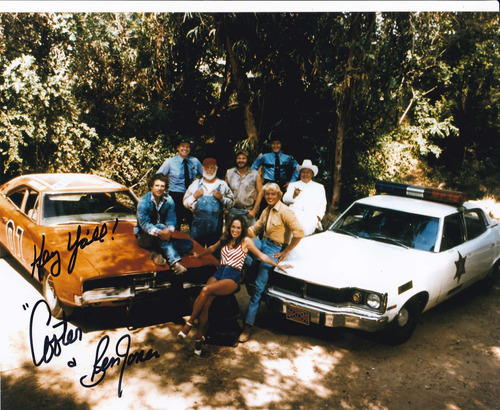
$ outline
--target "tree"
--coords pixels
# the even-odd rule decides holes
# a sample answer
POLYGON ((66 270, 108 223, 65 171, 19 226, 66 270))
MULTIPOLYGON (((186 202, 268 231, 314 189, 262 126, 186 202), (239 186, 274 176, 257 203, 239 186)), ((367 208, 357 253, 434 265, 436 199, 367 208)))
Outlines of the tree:
POLYGON ((74 171, 86 168, 91 142, 97 138, 95 131, 85 123, 79 120, 79 108, 72 89, 74 78, 68 68, 70 60, 68 54, 72 41, 67 35, 68 20, 62 15, 1 15, 3 28, 2 47, 4 54, 2 65, 2 82, 0 86, 0 145, 3 156, 1 165, 4 177, 8 178, 19 173, 57 171, 74 171), (32 40, 33 28, 37 28, 36 38, 32 40), (21 41, 28 40, 26 44, 21 41))

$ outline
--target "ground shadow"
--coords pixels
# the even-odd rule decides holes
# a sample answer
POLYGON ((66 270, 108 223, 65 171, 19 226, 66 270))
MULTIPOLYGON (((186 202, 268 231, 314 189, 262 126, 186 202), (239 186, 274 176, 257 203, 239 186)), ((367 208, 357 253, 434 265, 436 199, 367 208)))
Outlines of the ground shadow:
POLYGON ((25 363, 22 368, 15 371, 2 373, 1 384, 1 408, 7 410, 45 409, 64 410, 81 410, 90 409, 89 405, 73 398, 69 392, 63 394, 52 389, 49 380, 42 381, 33 370, 32 363, 25 363), (20 372, 23 376, 18 376, 20 372))

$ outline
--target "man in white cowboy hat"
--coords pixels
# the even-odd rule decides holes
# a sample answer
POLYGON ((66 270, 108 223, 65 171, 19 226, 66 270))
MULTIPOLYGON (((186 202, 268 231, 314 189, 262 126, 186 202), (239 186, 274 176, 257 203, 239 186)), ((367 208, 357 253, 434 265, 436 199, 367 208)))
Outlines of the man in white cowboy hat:
POLYGON ((313 177, 317 175, 318 171, 318 167, 312 164, 311 159, 305 159, 302 164, 297 167, 299 174, 299 181, 290 183, 283 198, 283 202, 289 206, 294 212, 303 229, 305 235, 311 235, 317 228, 321 229, 321 221, 325 213, 327 203, 325 190, 323 185, 312 180, 313 177))

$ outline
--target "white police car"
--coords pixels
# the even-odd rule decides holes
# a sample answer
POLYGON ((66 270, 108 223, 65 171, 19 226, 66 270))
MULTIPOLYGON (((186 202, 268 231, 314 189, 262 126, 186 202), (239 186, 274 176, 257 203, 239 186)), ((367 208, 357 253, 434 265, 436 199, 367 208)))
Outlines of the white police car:
POLYGON ((374 332, 383 330, 389 343, 396 344, 405 342, 412 334, 417 324, 419 315, 478 281, 492 282, 500 270, 500 224, 489 217, 487 213, 470 202, 464 202, 465 194, 457 192, 397 183, 378 181, 376 185, 377 195, 355 201, 325 232, 304 238, 285 261, 294 266, 285 273, 276 270, 270 277, 266 298, 270 308, 284 313, 288 319, 307 325, 313 323, 330 327, 345 327, 374 332))

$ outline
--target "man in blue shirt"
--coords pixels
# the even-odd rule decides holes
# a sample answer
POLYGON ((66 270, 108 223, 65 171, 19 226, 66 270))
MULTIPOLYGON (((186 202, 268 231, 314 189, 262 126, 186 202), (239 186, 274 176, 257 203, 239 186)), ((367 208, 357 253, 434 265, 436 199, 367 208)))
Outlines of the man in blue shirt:
POLYGON ((138 246, 152 251, 151 256, 155 263, 159 265, 164 265, 168 262, 173 272, 177 275, 186 272, 186 268, 180 264, 181 258, 180 254, 188 252, 193 248, 193 242, 188 239, 173 238, 172 234, 175 229, 176 218, 175 211, 175 205, 172 199, 166 192, 166 188, 167 178, 162 174, 156 174, 150 179, 149 184, 150 191, 140 198, 137 209, 137 225, 135 228, 135 234, 138 242, 138 246))
POLYGON ((281 152, 282 146, 281 139, 278 137, 272 137, 271 142, 271 153, 260 154, 254 162, 251 168, 257 170, 262 166, 264 171, 264 184, 271 182, 274 182, 278 184, 283 191, 289 183, 297 180, 299 175, 297 169, 298 164, 292 156, 281 152))
POLYGON ((192 222, 192 213, 183 206, 183 198, 186 191, 189 186, 197 177, 201 177, 203 172, 201 163, 198 159, 189 155, 191 148, 190 141, 181 138, 177 146, 177 155, 166 160, 159 169, 158 172, 167 176, 169 180, 169 193, 175 204, 176 222, 175 226, 178 231, 182 222, 186 222, 189 226, 192 222))

